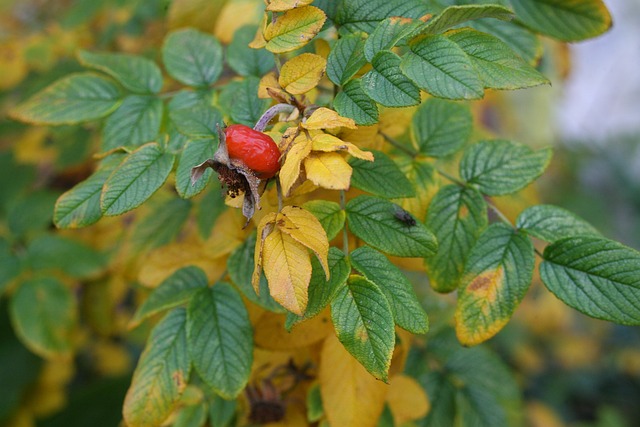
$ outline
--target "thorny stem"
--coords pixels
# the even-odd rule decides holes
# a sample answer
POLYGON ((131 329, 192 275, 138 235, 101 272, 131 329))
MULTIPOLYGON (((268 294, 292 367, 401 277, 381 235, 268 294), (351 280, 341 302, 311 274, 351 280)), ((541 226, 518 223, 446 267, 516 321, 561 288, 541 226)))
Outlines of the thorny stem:
POLYGON ((283 208, 283 201, 282 190, 280 180, 278 176, 276 179, 276 184, 278 203, 278 209, 280 212, 283 208))
POLYGON ((388 142, 396 148, 402 151, 411 157, 415 157, 417 155, 416 151, 409 148, 402 144, 398 141, 386 134, 382 132, 379 132, 382 137, 388 142))
POLYGON ((273 106, 268 109, 261 117, 256 124, 253 129, 260 132, 264 132, 268 124, 273 118, 279 114, 283 113, 290 114, 294 111, 295 107, 293 105, 282 103, 273 106))
MULTIPOLYGON (((349 253, 349 244, 348 239, 347 228, 345 225, 343 228, 343 251, 347 256, 349 253)), ((346 193, 343 189, 340 192, 340 206, 343 211, 347 210, 346 209, 346 193)))

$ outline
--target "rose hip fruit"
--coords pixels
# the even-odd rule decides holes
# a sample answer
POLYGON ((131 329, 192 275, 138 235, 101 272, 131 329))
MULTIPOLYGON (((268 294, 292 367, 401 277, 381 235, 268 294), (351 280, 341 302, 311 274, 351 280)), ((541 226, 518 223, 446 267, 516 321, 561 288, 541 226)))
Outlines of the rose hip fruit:
POLYGON ((272 177, 277 173, 280 168, 279 160, 280 154, 278 147, 271 137, 263 133, 241 124, 235 124, 228 126, 225 130, 226 142, 228 153, 230 158, 243 161, 245 165, 255 172, 258 177, 262 179, 267 179, 272 177))

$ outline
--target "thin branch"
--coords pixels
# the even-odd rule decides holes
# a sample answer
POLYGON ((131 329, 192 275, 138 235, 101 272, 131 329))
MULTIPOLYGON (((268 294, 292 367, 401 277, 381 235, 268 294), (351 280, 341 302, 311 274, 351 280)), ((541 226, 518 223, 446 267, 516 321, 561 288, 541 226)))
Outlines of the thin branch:
POLYGON ((416 151, 409 148, 402 144, 398 141, 386 134, 382 132, 378 133, 388 142, 396 148, 402 151, 411 157, 415 157, 418 153, 416 151))
MULTIPOLYGON (((343 251, 347 256, 349 253, 349 246, 347 229, 346 224, 343 227, 343 251)), ((347 210, 346 209, 346 193, 343 189, 340 192, 340 206, 343 211, 347 210)))

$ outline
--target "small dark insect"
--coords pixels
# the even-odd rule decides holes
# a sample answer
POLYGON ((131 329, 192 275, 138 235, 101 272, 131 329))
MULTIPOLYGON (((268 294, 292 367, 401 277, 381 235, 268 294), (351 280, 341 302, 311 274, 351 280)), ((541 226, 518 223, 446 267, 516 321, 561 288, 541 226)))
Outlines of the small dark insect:
POLYGON ((413 227, 417 224, 416 220, 410 213, 403 209, 399 207, 397 207, 394 213, 394 217, 408 227, 413 227))

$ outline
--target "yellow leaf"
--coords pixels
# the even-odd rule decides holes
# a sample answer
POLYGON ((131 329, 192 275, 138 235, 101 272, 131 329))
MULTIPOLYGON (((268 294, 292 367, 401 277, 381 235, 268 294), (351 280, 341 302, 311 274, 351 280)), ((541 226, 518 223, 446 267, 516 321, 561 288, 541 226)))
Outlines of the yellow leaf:
POLYGON ((394 418, 394 425, 401 425, 406 422, 424 417, 428 412, 430 408, 430 403, 424 389, 411 377, 404 375, 397 375, 391 378, 387 396, 387 402, 390 408, 394 418))
POLYGON ((361 150, 353 144, 342 140, 332 135, 326 133, 322 133, 313 137, 313 145, 312 150, 315 151, 328 152, 341 151, 345 151, 354 157, 364 160, 370 161, 374 161, 374 155, 370 152, 366 152, 361 150))
POLYGON ((380 113, 378 125, 380 132, 390 137, 395 138, 400 137, 407 132, 411 125, 411 121, 417 108, 418 107, 405 107, 403 108, 383 108, 380 113))
POLYGON ((0 43, 0 89, 7 89, 19 84, 27 74, 28 70, 27 64, 24 57, 23 48, 17 40, 8 40, 0 43))
POLYGON ((281 314, 266 312, 258 319, 258 326, 255 330, 254 339, 257 346, 265 349, 274 350, 288 350, 311 345, 323 339, 333 331, 331 324, 330 312, 327 310, 313 318, 299 324, 288 333, 285 328, 285 316, 281 314))
POLYGON ((293 238, 301 244, 305 246, 314 252, 318 258, 325 272, 328 281, 330 274, 328 263, 328 258, 329 245, 327 236, 322 226, 316 217, 305 209, 295 206, 285 206, 278 216, 277 225, 280 230, 293 238))
POLYGON ((300 133, 300 129, 296 126, 287 128, 280 139, 278 143, 278 147, 281 153, 287 153, 291 147, 293 143, 300 133))
POLYGON ((266 237, 270 234, 273 229, 276 217, 276 213, 270 213, 263 217, 257 228, 257 239, 254 251, 254 271, 252 277, 252 285, 256 293, 259 294, 259 287, 262 268, 263 256, 262 250, 266 237))
POLYGON ((266 8, 267 11, 281 12, 300 7, 310 5, 314 0, 272 0, 266 8))
POLYGON ((313 112, 302 125, 305 129, 326 129, 344 127, 352 129, 356 129, 357 127, 353 119, 342 117, 337 112, 324 107, 320 107, 313 112))
POLYGON ((285 95, 287 94, 281 89, 275 72, 273 71, 267 74, 261 78, 258 89, 258 97, 263 99, 267 99, 271 98, 268 89, 272 91, 278 91, 285 95))
POLYGON ((237 247, 243 243, 249 233, 249 229, 243 229, 245 221, 239 210, 233 209, 228 209, 218 218, 211 232, 211 234, 205 243, 204 247, 206 255, 211 258, 217 258, 230 253, 237 247))
POLYGON ((210 32, 212 28, 212 23, 215 23, 219 15, 227 0, 218 1, 204 0, 173 0, 170 4, 167 16, 169 29, 173 29, 185 27, 194 27, 203 31, 210 32))
POLYGON ((370 149, 383 150, 386 143, 380 134, 378 133, 379 129, 378 124, 368 126, 360 126, 356 129, 352 129, 342 128, 337 136, 343 141, 350 142, 359 147, 365 149, 370 149))
POLYGON ((279 174, 280 180, 282 187, 283 194, 287 197, 290 195, 294 185, 297 181, 301 171, 301 163, 311 152, 312 146, 312 142, 306 135, 302 134, 295 139, 292 147, 287 154, 279 174))
POLYGON ((350 180, 352 172, 352 168, 343 158, 339 153, 326 153, 312 154, 304 160, 304 164, 307 178, 318 186, 334 190, 348 190, 350 185, 350 180))
POLYGON ((271 297, 285 308, 295 314, 302 315, 305 311, 308 299, 308 288, 311 276, 311 266, 310 257, 307 248, 276 227, 266 238, 263 245, 263 267, 268 283, 271 297))
POLYGON ((383 409, 387 390, 387 386, 382 382, 377 380, 363 368, 360 363, 347 352, 337 338, 332 334, 325 341, 321 352, 319 373, 318 374, 322 399, 325 413, 331 426, 368 427, 375 427, 383 409))
POLYGON ((279 83, 281 87, 285 89, 288 93, 296 95, 306 93, 317 85, 324 75, 326 66, 326 60, 318 55, 310 53, 303 53, 286 62, 282 67, 280 72, 279 83))
POLYGON ((234 0, 226 3, 220 12, 215 27, 214 34, 223 44, 229 44, 232 40, 233 36, 238 29, 243 26, 249 24, 253 24, 259 20, 263 14, 260 7, 262 2, 258 0, 234 0))
POLYGON ((254 37, 254 39, 249 43, 248 47, 255 49, 263 49, 266 45, 266 41, 264 37, 264 31, 266 30, 267 22, 267 18, 266 14, 263 14, 263 17, 254 37))
POLYGON ((307 6, 287 11, 282 15, 276 17, 275 20, 268 25, 264 33, 265 40, 267 40, 266 49, 274 53, 283 53, 292 51, 304 46, 319 33, 326 19, 324 12, 320 9, 313 6, 307 6))

